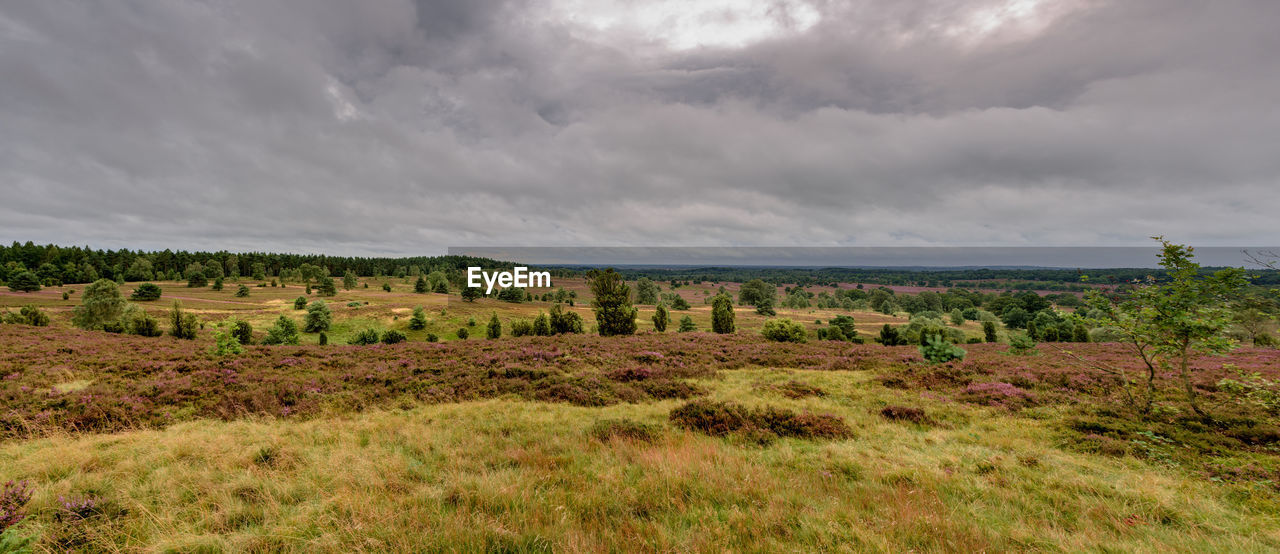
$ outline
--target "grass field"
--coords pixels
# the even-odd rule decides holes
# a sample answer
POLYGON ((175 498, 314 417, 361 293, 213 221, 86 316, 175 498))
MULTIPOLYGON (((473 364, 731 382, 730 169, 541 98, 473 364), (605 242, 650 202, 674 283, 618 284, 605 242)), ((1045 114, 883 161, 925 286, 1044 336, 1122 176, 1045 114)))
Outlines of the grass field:
MULTIPOLYGON (((301 346, 250 347, 239 357, 213 358, 209 325, 195 342, 71 330, 63 289, 0 296, 2 306, 36 303, 54 315, 52 327, 0 326, 0 481, 25 480, 34 492, 18 531, 37 537, 36 551, 237 552, 460 551, 464 552, 983 551, 1118 551, 1255 552, 1280 550, 1280 434, 1273 416, 1228 405, 1214 386, 1228 362, 1275 379, 1280 373, 1276 350, 1242 349, 1228 358, 1197 358, 1197 384, 1221 420, 1215 425, 1194 424, 1168 390, 1160 413, 1144 421, 1127 410, 1115 383, 1047 344, 1027 356, 1011 356, 998 344, 969 345, 964 362, 926 365, 915 348, 812 341, 806 344, 768 343, 758 337, 763 318, 739 309, 737 335, 650 332, 645 308, 635 337, 566 336, 455 340, 452 331, 472 318, 528 318, 550 306, 414 294, 402 280, 388 294, 375 282, 330 299, 336 319, 330 346, 317 346, 311 333, 301 346), (840 438, 803 438, 761 431, 714 435, 671 419, 672 410, 699 400, 841 418, 851 432, 840 438), (426 307, 432 325, 400 345, 345 346, 345 335, 364 326, 404 329, 412 306, 426 307), (437 332, 445 343, 422 343, 426 332, 437 332)), ((210 324, 234 315, 263 329, 281 313, 302 319, 291 303, 302 288, 252 287, 249 298, 165 282, 164 297, 146 308, 160 316, 176 298, 210 324)), ((1075 355, 1128 364, 1118 344, 1071 345, 1075 355)), ((860 332, 870 335, 891 316, 856 311, 860 332)), ((808 325, 841 312, 779 310, 808 325)), ((710 325, 707 306, 691 301, 700 329, 710 325)))

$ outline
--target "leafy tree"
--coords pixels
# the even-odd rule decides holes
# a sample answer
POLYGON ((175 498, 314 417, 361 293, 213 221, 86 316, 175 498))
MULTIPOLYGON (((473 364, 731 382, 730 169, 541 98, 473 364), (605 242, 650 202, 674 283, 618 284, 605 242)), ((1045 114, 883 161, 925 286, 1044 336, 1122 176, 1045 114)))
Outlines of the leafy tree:
POLYGON ((776 311, 774 308, 772 298, 765 298, 756 301, 756 313, 765 316, 772 316, 776 315, 776 311))
POLYGON ((837 315, 830 320, 831 326, 839 328, 843 337, 848 340, 855 340, 857 336, 856 322, 853 317, 846 315, 837 315))
POLYGON ((1024 329, 1031 320, 1030 314, 1023 308, 1019 306, 1009 306, 1002 312, 1001 317, 1002 322, 1010 329, 1024 329))
POLYGON ((157 300, 161 297, 162 291, 160 287, 153 283, 143 283, 134 289, 130 296, 130 300, 137 301, 152 301, 157 300))
POLYGON ((213 283, 212 290, 217 291, 221 291, 224 287, 224 283, 223 278, 220 276, 215 278, 213 283))
POLYGON ((201 272, 194 272, 188 278, 188 282, 187 286, 190 288, 199 288, 208 286, 208 278, 201 272))
POLYGON ((952 325, 959 326, 964 324, 965 320, 963 313, 959 308, 955 308, 950 311, 949 315, 952 325))
POLYGON ((642 305, 657 304, 660 291, 659 287, 651 280, 646 277, 641 277, 636 284, 636 303, 642 305))
POLYGON ((664 304, 658 304, 652 319, 655 330, 659 332, 665 332, 669 322, 670 318, 669 312, 664 304))
POLYGON ((354 271, 348 269, 344 272, 343 279, 343 288, 346 290, 350 290, 354 288, 358 285, 358 278, 354 271))
POLYGON ((632 306, 630 288, 623 280, 620 274, 610 268, 604 271, 592 269, 587 275, 594 298, 592 302, 598 326, 598 331, 601 336, 630 335, 636 331, 636 318, 639 310, 632 306))
POLYGON ((266 337, 262 340, 262 344, 267 345, 298 345, 300 340, 298 326, 294 320, 284 315, 280 315, 275 322, 272 327, 268 329, 266 337))
POLYGON ((408 328, 411 330, 420 330, 425 329, 428 324, 424 309, 420 306, 413 308, 412 315, 408 323, 408 328))
POLYGON ((669 306, 673 310, 677 310, 681 311, 690 309, 690 303, 677 293, 671 292, 661 294, 661 302, 669 306))
POLYGON ((414 285, 414 292, 420 294, 424 294, 429 292, 429 287, 425 277, 419 275, 414 285))
POLYGON ((117 323, 123 313, 126 302, 117 285, 113 280, 101 279, 89 285, 85 290, 82 296, 82 304, 75 308, 72 317, 72 323, 83 329, 101 329, 105 323, 117 323))
POLYGON ((326 274, 318 276, 316 291, 319 296, 326 297, 334 296, 337 294, 335 282, 332 277, 326 274))
MULTIPOLYGON (((1148 413, 1154 402, 1157 377, 1164 373, 1177 373, 1183 387, 1187 404, 1198 415, 1207 416, 1199 404, 1191 379, 1190 356, 1195 353, 1224 354, 1237 346, 1226 334, 1232 318, 1229 303, 1248 283, 1244 270, 1239 268, 1224 269, 1207 276, 1200 276, 1200 265, 1193 261, 1193 248, 1176 244, 1159 237, 1152 237, 1161 243, 1160 263, 1169 277, 1168 283, 1151 279, 1131 292, 1128 297, 1116 302, 1094 289, 1088 293, 1087 304, 1105 314, 1101 322, 1118 332, 1145 366, 1145 385, 1141 401, 1142 413, 1148 413)), ((1121 370, 1095 363, 1099 369, 1117 374, 1128 384, 1128 376, 1121 370)))
POLYGON ((802 343, 807 341, 807 332, 803 325, 788 318, 779 318, 765 321, 762 331, 762 335, 769 340, 779 342, 789 342, 802 343))
POLYGON ((295 299, 293 306, 295 310, 301 310, 306 308, 308 301, 305 296, 300 296, 295 299))
POLYGON ((527 294, 523 288, 515 287, 507 287, 500 290, 496 295, 498 300, 514 303, 520 303, 525 301, 527 294))
POLYGON ((233 296, 243 298, 248 297, 250 293, 250 289, 242 284, 238 286, 237 292, 233 296))
POLYGON ((679 323, 678 332, 691 332, 697 330, 696 326, 691 316, 687 315, 683 315, 679 323))
POLYGON ((332 314, 325 301, 318 300, 309 304, 306 308, 307 313, 304 319, 304 328, 305 332, 312 333, 326 331, 330 329, 332 320, 332 314))
POLYGON ((463 287, 461 293, 461 298, 465 301, 469 302, 473 302, 481 296, 480 288, 474 287, 463 287))
POLYGON ((170 314, 170 329, 169 334, 174 337, 187 340, 192 340, 196 338, 200 323, 196 315, 189 313, 183 311, 179 302, 175 301, 170 314))
POLYGON ((776 287, 759 279, 754 279, 745 283, 740 287, 739 294, 739 304, 756 306, 758 309, 762 302, 767 304, 772 307, 776 298, 776 287))
POLYGON ((724 294, 719 294, 712 300, 712 329, 715 333, 724 334, 732 334, 735 330, 735 325, 734 321, 735 317, 732 301, 728 295, 724 294))
POLYGON ((492 339, 500 338, 501 334, 502 325, 495 312, 492 315, 486 329, 486 334, 487 338, 492 339))

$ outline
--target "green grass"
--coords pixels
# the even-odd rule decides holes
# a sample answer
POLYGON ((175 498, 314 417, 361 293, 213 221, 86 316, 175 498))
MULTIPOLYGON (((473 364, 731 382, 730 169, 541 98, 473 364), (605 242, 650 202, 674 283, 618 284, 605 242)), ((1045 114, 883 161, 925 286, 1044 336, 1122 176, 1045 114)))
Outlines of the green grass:
POLYGON ((57 512, 58 497, 97 495, 109 509, 73 526, 37 516, 28 529, 43 534, 45 548, 60 543, 90 550, 200 551, 650 551, 996 551, 1019 550, 1192 551, 1244 552, 1280 549, 1275 500, 1240 493, 1240 489, 1194 479, 1148 462, 1078 453, 1055 444, 1055 432, 1042 420, 888 391, 861 373, 761 370, 726 371, 721 379, 703 380, 713 399, 838 414, 854 428, 854 438, 837 441, 781 439, 766 447, 679 431, 665 420, 675 401, 587 408, 506 399, 397 409, 300 421, 255 420, 191 422, 160 430, 28 440, 0 445, 0 464, 9 476, 30 478, 37 494, 31 504, 36 514, 57 512), (628 419, 658 429, 654 442, 595 439, 592 428, 598 421, 628 419), (888 402, 909 402, 936 417, 933 426, 883 420, 877 412, 888 402), (826 396, 790 400, 759 385, 798 379, 827 391, 826 396))

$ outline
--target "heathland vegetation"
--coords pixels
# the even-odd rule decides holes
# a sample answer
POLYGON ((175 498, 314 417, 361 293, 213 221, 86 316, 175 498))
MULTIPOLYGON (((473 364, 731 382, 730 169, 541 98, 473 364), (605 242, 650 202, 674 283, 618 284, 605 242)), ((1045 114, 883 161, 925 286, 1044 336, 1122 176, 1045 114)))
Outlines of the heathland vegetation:
POLYGON ((16 244, 0 250, 0 400, 0 550, 292 551, 411 550, 521 551, 1130 550, 1260 551, 1280 549, 1280 355, 1274 348, 1278 305, 1272 270, 1201 269, 1188 248, 1162 241, 1161 269, 1119 280, 1120 269, 1054 282, 1052 272, 1010 273, 709 268, 699 273, 553 269, 554 288, 480 291, 463 286, 465 266, 508 267, 511 263, 455 257, 388 259, 260 254, 101 251, 16 244))

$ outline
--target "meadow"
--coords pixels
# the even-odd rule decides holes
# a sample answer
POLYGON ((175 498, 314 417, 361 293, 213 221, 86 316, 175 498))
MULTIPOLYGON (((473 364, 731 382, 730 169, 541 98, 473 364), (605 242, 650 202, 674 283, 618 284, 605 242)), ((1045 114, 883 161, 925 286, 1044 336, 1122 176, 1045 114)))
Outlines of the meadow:
MULTIPOLYGON (((298 346, 250 346, 234 357, 210 354, 214 323, 236 316, 262 331, 281 314, 302 319, 292 303, 303 287, 251 287, 249 296, 164 282, 162 299, 140 305, 160 318, 176 299, 205 323, 196 340, 139 337, 73 329, 69 323, 76 285, 0 295, 0 306, 38 305, 53 317, 50 327, 0 324, 0 481, 24 482, 31 495, 13 532, 32 537, 34 551, 237 552, 459 551, 463 552, 744 551, 1146 551, 1247 552, 1280 550, 1280 432, 1273 415, 1235 401, 1218 383, 1241 372, 1280 379, 1280 351, 1249 347, 1223 357, 1195 357, 1195 384, 1217 417, 1209 424, 1180 409, 1175 391, 1162 391, 1160 412, 1136 419, 1116 379, 1081 362, 1083 358, 1137 370, 1138 362, 1116 343, 1042 344, 1019 356, 1002 343, 967 344, 963 361, 927 364, 916 347, 826 341, 784 344, 760 339, 764 317, 739 308, 736 334, 709 334, 710 308, 701 301, 718 283, 681 287, 693 317, 701 331, 656 333, 643 306, 638 334, 626 337, 570 336, 481 338, 487 319, 530 319, 550 303, 463 302, 454 294, 416 294, 405 280, 366 279, 328 299, 335 315, 327 346, 305 332, 298 346), (369 327, 405 331, 408 342, 349 346, 346 338, 369 327), (426 330, 408 330, 408 314, 421 305, 429 316, 426 330), (478 321, 465 341, 454 332, 478 321)), ((864 337, 905 318, 858 310, 852 313, 864 337)), ((843 311, 777 309, 812 328, 843 311)), ((558 283, 579 292, 575 309, 591 322, 584 283, 568 279, 558 283)), ((961 331, 981 337, 981 328, 968 321, 961 331)))

